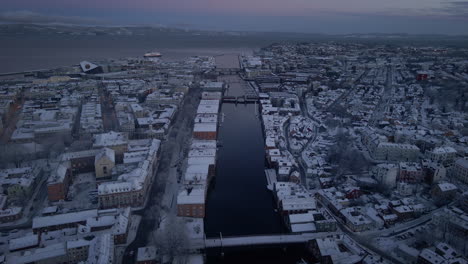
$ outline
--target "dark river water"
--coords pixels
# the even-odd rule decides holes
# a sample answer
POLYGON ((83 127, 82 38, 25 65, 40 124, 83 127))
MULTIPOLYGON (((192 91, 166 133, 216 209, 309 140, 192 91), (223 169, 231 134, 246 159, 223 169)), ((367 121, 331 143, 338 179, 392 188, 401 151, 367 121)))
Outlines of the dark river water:
POLYGON ((223 236, 281 233, 283 230, 280 219, 275 210, 272 193, 266 189, 266 179, 264 173, 264 164, 265 156, 263 135, 260 121, 255 112, 253 104, 222 104, 222 111, 225 120, 221 125, 218 139, 223 146, 218 150, 217 171, 208 194, 205 223, 207 237, 219 236, 220 231, 223 236))
MULTIPOLYGON (((222 146, 218 151, 217 170, 216 175, 211 184, 208 194, 205 216, 205 232, 207 237, 231 236, 281 233, 287 232, 275 208, 272 194, 266 187, 267 183, 264 172, 265 166, 265 158, 264 139, 260 120, 255 109, 259 105, 249 104, 228 104, 224 103, 220 112, 224 115, 224 120, 219 129, 218 140, 222 146)), ((294 264, 306 256, 305 244, 296 244, 285 247, 239 248, 215 249, 206 251, 208 264, 215 264, 222 263, 229 264, 240 263, 271 264, 294 264)), ((237 94, 242 93, 241 86, 232 84, 230 89, 237 94)))

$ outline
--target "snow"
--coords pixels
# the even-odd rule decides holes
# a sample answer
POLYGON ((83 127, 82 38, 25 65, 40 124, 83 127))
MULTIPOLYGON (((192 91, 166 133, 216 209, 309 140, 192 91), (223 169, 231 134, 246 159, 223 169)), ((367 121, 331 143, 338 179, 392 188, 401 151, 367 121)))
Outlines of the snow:
POLYGON ((306 232, 314 232, 316 231, 316 227, 314 223, 304 223, 300 224, 292 224, 291 226, 291 230, 293 233, 306 232))
POLYGON ((137 262, 139 262, 155 260, 157 256, 157 251, 156 247, 152 246, 147 246, 149 247, 142 247, 138 248, 137 257, 137 262))
POLYGON ((217 123, 195 123, 194 126, 194 132, 216 132, 217 130, 217 123))
POLYGON ((29 235, 13 239, 12 238, 9 242, 9 250, 12 251, 24 248, 36 246, 39 244, 39 236, 36 234, 33 234, 29 235))
POLYGON ((293 214, 289 215, 289 221, 291 224, 304 223, 310 222, 314 220, 312 212, 309 211, 309 212, 301 214, 293 214))
POLYGON ((205 202, 205 189, 204 187, 202 188, 193 188, 190 192, 186 189, 181 190, 178 195, 177 198, 177 204, 204 204, 205 202))
POLYGON ((98 213, 98 210, 87 210, 85 211, 75 212, 71 213, 49 216, 37 217, 33 218, 32 228, 35 229, 52 226, 73 223, 83 222, 92 217, 97 217, 98 213))

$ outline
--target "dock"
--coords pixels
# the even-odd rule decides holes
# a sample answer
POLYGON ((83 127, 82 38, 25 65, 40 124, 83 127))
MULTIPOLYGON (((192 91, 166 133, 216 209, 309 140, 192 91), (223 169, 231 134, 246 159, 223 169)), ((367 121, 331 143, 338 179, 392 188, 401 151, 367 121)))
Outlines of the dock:
POLYGON ((274 185, 277 181, 277 177, 276 172, 274 169, 265 169, 265 174, 267 181, 267 189, 271 191, 273 190, 274 185))

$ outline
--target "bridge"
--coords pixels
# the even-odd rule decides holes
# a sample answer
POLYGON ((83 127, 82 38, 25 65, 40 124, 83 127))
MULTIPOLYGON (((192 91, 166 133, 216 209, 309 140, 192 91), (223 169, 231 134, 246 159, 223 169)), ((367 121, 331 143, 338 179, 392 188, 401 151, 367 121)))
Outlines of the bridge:
POLYGON ((241 69, 239 68, 215 68, 214 70, 217 74, 222 75, 235 75, 240 73, 241 69))
POLYGON ((234 236, 224 237, 220 234, 220 238, 215 238, 195 239, 191 241, 190 246, 190 250, 198 250, 210 248, 237 247, 249 246, 264 245, 279 245, 300 243, 304 243, 310 240, 328 237, 343 234, 339 232, 320 232, 318 233, 306 233, 288 234, 266 235, 244 236, 234 236))
POLYGON ((244 103, 242 104, 251 103, 255 103, 259 101, 259 97, 255 95, 249 95, 245 96, 223 96, 222 98, 222 102, 225 103, 244 103))

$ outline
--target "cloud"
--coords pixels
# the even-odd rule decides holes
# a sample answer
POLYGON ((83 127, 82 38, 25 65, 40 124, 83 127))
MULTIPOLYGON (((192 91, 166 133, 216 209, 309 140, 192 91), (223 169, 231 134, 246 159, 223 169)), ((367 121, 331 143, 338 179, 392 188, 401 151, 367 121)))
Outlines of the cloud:
POLYGON ((443 3, 443 4, 440 8, 433 10, 435 13, 465 20, 468 20, 468 1, 448 1, 443 3))
POLYGON ((66 16, 48 15, 34 12, 26 10, 18 11, 4 12, 0 13, 0 22, 7 23, 21 23, 44 24, 71 24, 86 25, 107 24, 107 21, 90 18, 86 17, 72 16, 66 16))

